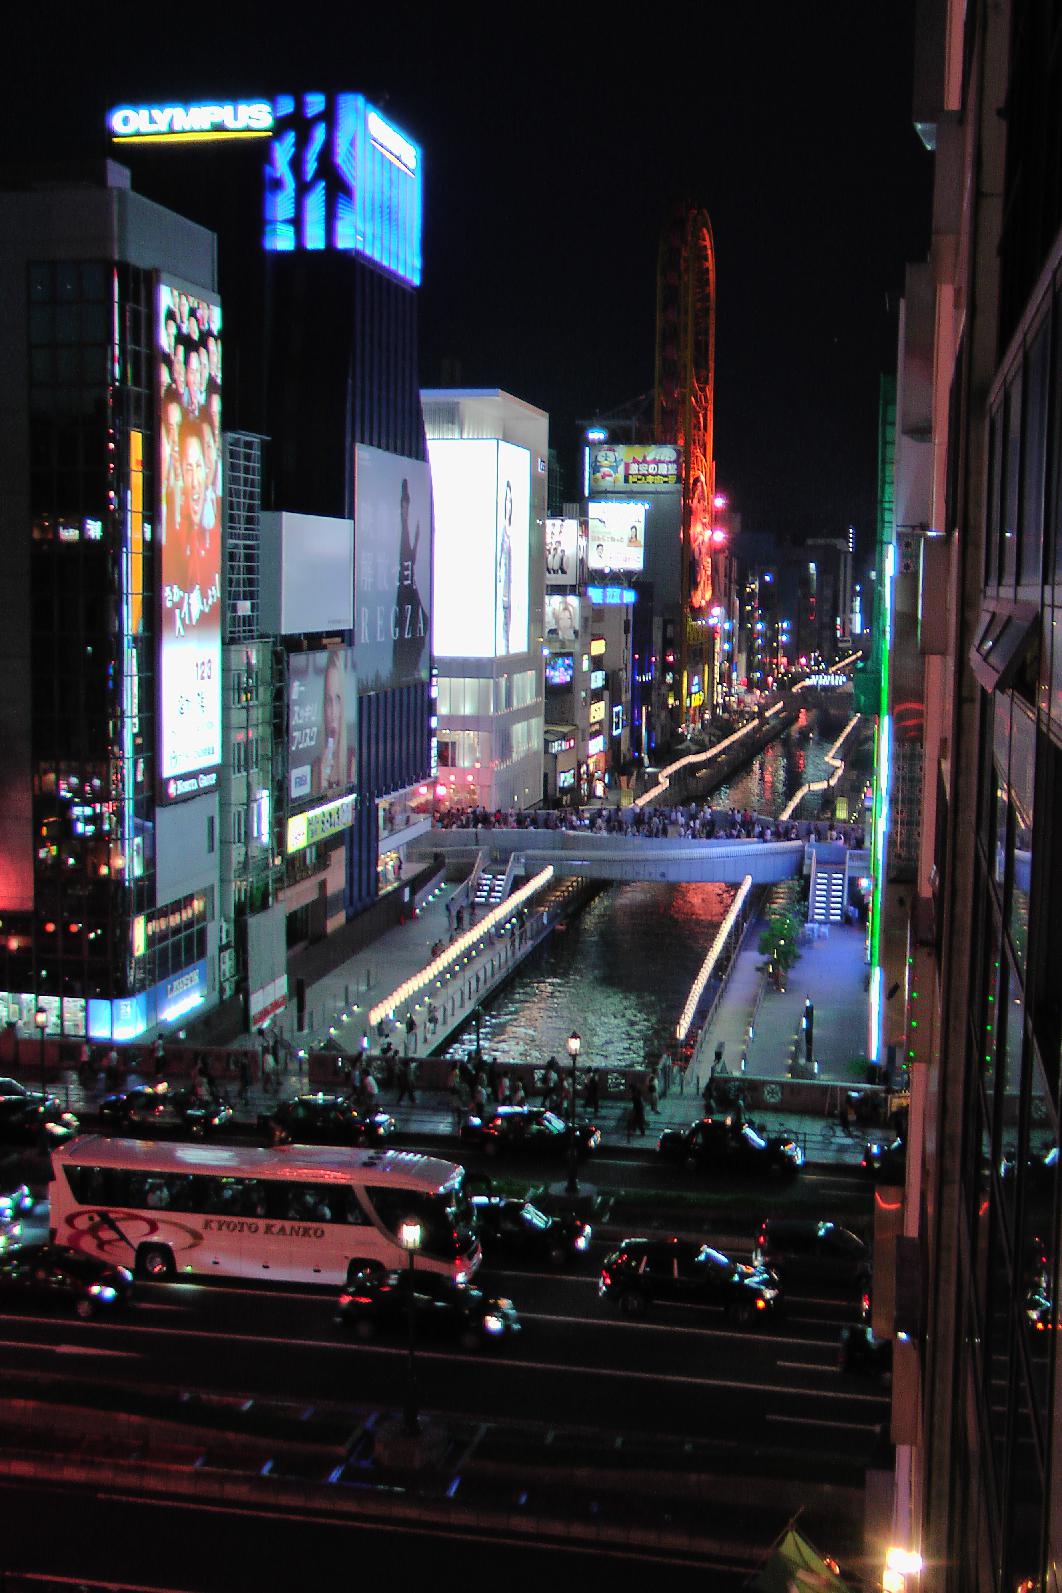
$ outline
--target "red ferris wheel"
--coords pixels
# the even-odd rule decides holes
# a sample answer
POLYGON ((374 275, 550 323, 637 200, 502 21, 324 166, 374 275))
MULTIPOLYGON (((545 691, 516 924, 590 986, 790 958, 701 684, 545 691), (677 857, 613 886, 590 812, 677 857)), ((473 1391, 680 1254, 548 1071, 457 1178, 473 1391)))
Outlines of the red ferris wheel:
POLYGON ((655 397, 655 434, 658 440, 674 441, 682 449, 683 471, 680 654, 683 714, 686 706, 691 618, 709 609, 713 590, 711 540, 715 471, 713 446, 716 276, 714 245, 710 220, 705 210, 694 206, 678 206, 662 234, 658 256, 655 397))

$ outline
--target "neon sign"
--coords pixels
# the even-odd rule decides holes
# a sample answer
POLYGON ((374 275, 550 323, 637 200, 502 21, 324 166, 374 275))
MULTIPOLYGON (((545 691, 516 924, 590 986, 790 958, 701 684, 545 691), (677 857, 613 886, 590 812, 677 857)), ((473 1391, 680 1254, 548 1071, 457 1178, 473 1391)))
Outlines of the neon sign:
POLYGON ((152 141, 157 142, 268 137, 273 132, 274 116, 272 105, 265 101, 219 103, 181 105, 121 106, 108 112, 107 123, 113 141, 119 143, 152 141))

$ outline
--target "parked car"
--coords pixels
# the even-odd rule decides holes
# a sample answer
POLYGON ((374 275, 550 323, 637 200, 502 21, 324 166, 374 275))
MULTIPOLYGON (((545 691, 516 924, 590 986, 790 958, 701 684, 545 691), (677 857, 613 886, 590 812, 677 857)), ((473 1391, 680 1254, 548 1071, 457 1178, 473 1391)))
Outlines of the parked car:
POLYGON ((686 1130, 668 1129, 659 1136, 657 1148, 661 1159, 701 1171, 724 1171, 736 1174, 793 1179, 804 1164, 804 1153, 800 1146, 789 1136, 766 1136, 750 1122, 729 1114, 725 1116, 708 1116, 694 1122, 686 1130))
POLYGON ((61 1245, 41 1243, 13 1247, 0 1256, 0 1300, 6 1305, 71 1307, 79 1317, 88 1318, 100 1312, 118 1310, 130 1304, 133 1287, 132 1273, 124 1267, 115 1266, 61 1245))
POLYGON ((721 1308, 735 1325, 774 1320, 781 1312, 783 1296, 777 1279, 770 1271, 741 1264, 706 1244, 674 1237, 660 1240, 643 1238, 626 1239, 604 1262, 599 1281, 599 1297, 610 1300, 626 1315, 642 1315, 652 1303, 676 1302, 721 1308))
POLYGON ((63 1109, 60 1102, 53 1097, 28 1094, 0 1096, 0 1147, 39 1148, 65 1143, 79 1131, 79 1121, 75 1115, 63 1109))
MULTIPOLYGON (((563 1157, 567 1155, 570 1135, 569 1125, 556 1113, 545 1107, 519 1106, 499 1106, 482 1116, 470 1115, 462 1126, 461 1135, 467 1142, 481 1148, 488 1157, 506 1152, 563 1157)), ((593 1122, 581 1121, 574 1125, 577 1155, 582 1156, 594 1152, 601 1144, 601 1132, 593 1122)))
POLYGON ((837 1289, 859 1300, 868 1286, 871 1276, 871 1253, 865 1242, 849 1230, 829 1220, 771 1218, 763 1221, 759 1227, 753 1251, 753 1261, 775 1273, 784 1287, 809 1286, 837 1289))
POLYGON ((880 1138, 867 1141, 865 1146, 861 1164, 865 1173, 876 1181, 887 1184, 899 1184, 904 1182, 906 1174, 906 1144, 901 1138, 896 1137, 890 1141, 880 1138))
POLYGON ((259 1126, 274 1139, 286 1137, 294 1142, 309 1144, 364 1146, 380 1144, 395 1133, 396 1120, 384 1110, 365 1111, 341 1095, 322 1092, 297 1096, 278 1105, 273 1112, 259 1117, 259 1126))
POLYGON ((559 1269, 587 1252, 592 1231, 588 1223, 572 1215, 550 1216, 525 1199, 481 1195, 473 1197, 477 1231, 487 1262, 495 1259, 530 1259, 559 1269))
MULTIPOLYGON (((521 1326, 512 1300, 491 1297, 473 1286, 456 1283, 442 1275, 425 1271, 413 1273, 413 1303, 417 1334, 456 1342, 462 1349, 475 1350, 518 1335, 521 1326)), ((336 1320, 365 1342, 379 1336, 404 1334, 408 1330, 409 1275, 391 1272, 378 1276, 361 1276, 340 1295, 336 1320)))
POLYGON ((100 1127, 109 1132, 134 1136, 165 1135, 203 1137, 217 1132, 231 1122, 234 1113, 228 1103, 215 1096, 200 1097, 193 1089, 184 1087, 173 1088, 163 1081, 104 1097, 99 1106, 100 1127))

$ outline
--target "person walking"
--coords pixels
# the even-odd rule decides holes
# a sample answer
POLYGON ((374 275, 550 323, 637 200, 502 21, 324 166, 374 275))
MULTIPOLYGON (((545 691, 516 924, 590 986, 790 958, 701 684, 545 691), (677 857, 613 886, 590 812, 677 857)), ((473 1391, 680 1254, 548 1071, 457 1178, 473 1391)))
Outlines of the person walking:
POLYGON ((646 1087, 646 1095, 650 1108, 654 1114, 659 1114, 659 1085, 655 1064, 649 1071, 646 1087))
POLYGON ((248 1056, 245 1051, 241 1051, 238 1062, 238 1070, 239 1084, 238 1097, 241 1105, 247 1106, 249 1097, 250 1075, 250 1065, 248 1056))
POLYGON ((407 1015, 405 1023, 405 1051, 407 1056, 416 1052, 418 1040, 416 1018, 412 1012, 407 1015))
POLYGON ((646 1133, 645 1101, 637 1077, 632 1077, 630 1085, 631 1107, 629 1117, 627 1139, 631 1139, 635 1130, 644 1137, 646 1133))
POLYGON ((416 1103, 412 1060, 407 1057, 402 1057, 398 1062, 396 1068, 396 1080, 397 1084, 396 1105, 400 1105, 408 1097, 411 1105, 416 1103))
POLYGON ((595 1114, 600 1110, 600 1088, 597 1068, 590 1069, 585 1091, 585 1104, 588 1111, 595 1114))

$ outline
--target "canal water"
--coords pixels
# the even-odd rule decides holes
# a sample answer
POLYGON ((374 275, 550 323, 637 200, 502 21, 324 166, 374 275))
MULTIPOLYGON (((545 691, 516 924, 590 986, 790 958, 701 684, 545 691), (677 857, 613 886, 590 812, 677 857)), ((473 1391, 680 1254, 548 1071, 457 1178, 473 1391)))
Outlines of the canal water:
MULTIPOLYGON (((619 1067, 641 1066, 647 1057, 656 1057, 670 1038, 694 980, 735 893, 730 885, 633 882, 608 887, 519 967, 512 981, 481 1009, 480 1043, 485 1056, 496 1056, 504 1067, 526 1062, 541 1065, 552 1054, 564 1065, 567 1037, 575 1028, 582 1038, 581 1061, 619 1067)), ((763 815, 776 815, 802 783, 827 776, 824 755, 838 732, 831 724, 818 730, 804 715, 791 731, 756 756, 749 768, 712 795, 712 806, 748 808, 763 815)), ((474 1031, 466 1027, 445 1051, 447 1057, 464 1057, 474 1048, 474 1031)))

